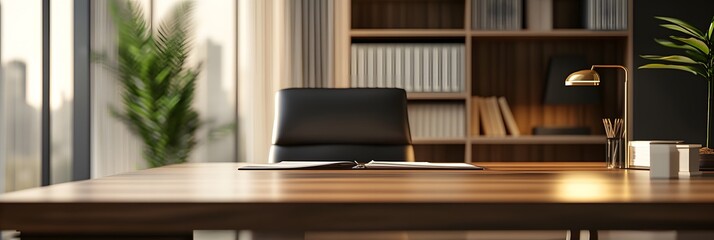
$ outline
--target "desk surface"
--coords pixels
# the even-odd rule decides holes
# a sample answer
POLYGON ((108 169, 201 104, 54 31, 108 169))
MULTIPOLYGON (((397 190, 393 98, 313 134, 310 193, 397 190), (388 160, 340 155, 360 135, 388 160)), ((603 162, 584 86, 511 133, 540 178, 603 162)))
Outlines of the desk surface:
POLYGON ((646 170, 605 170, 603 164, 591 163, 479 163, 489 169, 484 171, 452 170, 327 170, 238 171, 239 163, 193 163, 169 166, 84 181, 61 184, 0 195, 0 228, 42 232, 117 232, 183 231, 196 229, 313 230, 394 230, 561 229, 710 229, 714 222, 714 175, 674 180, 651 180, 646 170))

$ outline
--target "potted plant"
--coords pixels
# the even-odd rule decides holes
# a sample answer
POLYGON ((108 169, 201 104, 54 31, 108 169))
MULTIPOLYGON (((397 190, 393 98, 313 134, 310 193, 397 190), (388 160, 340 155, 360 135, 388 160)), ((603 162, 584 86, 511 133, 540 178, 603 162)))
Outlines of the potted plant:
POLYGON ((655 17, 665 22, 661 27, 683 34, 682 36, 669 36, 669 39, 654 39, 659 44, 666 47, 682 50, 682 55, 671 55, 667 56, 651 55, 644 55, 640 57, 660 62, 647 64, 639 67, 639 69, 670 69, 688 72, 700 77, 707 81, 707 118, 706 141, 704 147, 700 149, 701 167, 711 167, 714 162, 714 149, 712 149, 711 123, 714 112, 712 104, 712 99, 714 92, 714 53, 711 52, 714 46, 714 17, 707 30, 703 31, 679 19, 667 17, 655 17))
POLYGON ((115 67, 122 87, 123 108, 114 110, 114 115, 120 118, 132 132, 143 140, 143 157, 151 168, 168 164, 185 162, 196 144, 196 131, 200 125, 199 114, 192 106, 199 70, 197 66, 188 67, 186 60, 189 53, 190 14, 193 8, 192 2, 178 2, 167 17, 153 31, 144 17, 143 11, 134 1, 112 1, 112 14, 118 33, 117 43, 118 51, 118 61, 115 67))

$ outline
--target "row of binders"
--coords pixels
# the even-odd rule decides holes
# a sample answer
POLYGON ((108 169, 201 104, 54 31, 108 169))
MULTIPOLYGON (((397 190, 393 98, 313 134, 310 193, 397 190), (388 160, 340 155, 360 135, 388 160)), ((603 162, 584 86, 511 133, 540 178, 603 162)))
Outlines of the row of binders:
POLYGON ((465 108, 463 103, 447 102, 429 102, 427 103, 410 103, 408 106, 408 111, 411 135, 415 138, 460 138, 465 136, 466 129, 465 120, 465 108))
MULTIPOLYGON (((524 10, 524 0, 473 0, 472 5, 472 25, 475 30, 517 30, 522 29, 524 10)), ((622 30, 627 29, 627 16, 628 0, 585 0, 585 19, 587 29, 596 30, 622 30)), ((552 0, 527 0, 528 14, 552 15, 552 0), (550 9, 542 9, 539 7, 546 7, 550 9)), ((552 16, 545 16, 541 19, 537 16, 528 16, 529 21, 539 20, 536 22, 528 22, 529 28, 544 30, 552 28, 552 16)))
POLYGON ((598 30, 622 30, 627 29, 627 7, 628 3, 627 0, 586 0, 586 25, 587 29, 598 30))
POLYGON ((472 5, 472 10, 473 14, 472 21, 473 28, 477 30, 517 30, 522 28, 523 4, 523 0, 473 0, 472 5))
POLYGON ((505 97, 484 97, 474 96, 472 99, 471 119, 473 128, 472 129, 472 135, 477 136, 481 135, 488 136, 505 136, 509 135, 514 136, 519 136, 520 132, 507 101, 505 97))
POLYGON ((465 47, 463 43, 436 43, 432 44, 412 43, 353 43, 351 47, 351 73, 350 86, 358 88, 393 88, 391 87, 402 88, 409 92, 463 92, 465 87, 465 47))

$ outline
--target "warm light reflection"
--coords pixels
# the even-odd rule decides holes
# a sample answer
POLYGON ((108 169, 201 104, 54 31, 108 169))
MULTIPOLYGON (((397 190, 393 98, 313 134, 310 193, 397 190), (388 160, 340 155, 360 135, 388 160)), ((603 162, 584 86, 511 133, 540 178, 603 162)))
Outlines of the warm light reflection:
POLYGON ((610 189, 602 175, 589 174, 585 173, 575 173, 571 175, 565 175, 558 183, 556 195, 558 199, 569 201, 578 201, 580 202, 602 200, 607 196, 610 189))
POLYGON ((234 193, 238 193, 242 196, 254 196, 258 194, 266 197, 266 200, 277 200, 285 197, 283 187, 285 186, 283 182, 281 182, 282 178, 280 171, 267 171, 263 172, 259 171, 239 171, 237 175, 235 173, 231 173, 240 180, 234 181, 232 186, 234 193), (257 174, 261 176, 256 178, 257 174))

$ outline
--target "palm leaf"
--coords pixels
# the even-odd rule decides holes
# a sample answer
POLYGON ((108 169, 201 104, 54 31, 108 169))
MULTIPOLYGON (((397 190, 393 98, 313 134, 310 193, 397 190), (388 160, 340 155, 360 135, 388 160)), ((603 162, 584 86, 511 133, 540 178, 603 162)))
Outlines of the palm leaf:
POLYGON ((663 46, 672 48, 688 50, 693 51, 700 52, 699 50, 689 45, 680 45, 672 42, 668 40, 662 39, 654 39, 657 43, 663 46))
POLYGON ((710 42, 714 40, 714 38, 712 38, 712 36, 714 29, 714 17, 713 17, 708 29, 707 36, 707 40, 711 41, 710 42))
POLYGON ((670 36, 670 38, 681 42, 693 47, 694 48, 706 55, 710 53, 709 47, 706 43, 698 39, 694 38, 682 38, 674 36, 670 36))
POLYGON ((156 32, 151 32, 140 7, 132 1, 122 1, 114 0, 112 4, 112 15, 118 30, 117 45, 119 79, 123 88, 122 99, 123 109, 115 113, 119 119, 128 125, 130 130, 142 139, 144 146, 142 154, 151 167, 174 163, 185 162, 196 143, 195 133, 201 124, 198 113, 192 107, 198 73, 198 69, 185 66, 189 51, 190 15, 194 5, 190 2, 181 2, 176 5, 169 16, 160 25, 156 32))
POLYGON ((165 64, 171 64, 174 68, 179 69, 183 67, 188 56, 188 46, 190 41, 189 37, 190 18, 188 17, 194 6, 192 2, 180 2, 173 10, 167 19, 160 24, 157 33, 157 39, 156 44, 157 50, 160 54, 165 64))
POLYGON ((657 16, 656 19, 660 19, 661 20, 666 21, 679 26, 686 30, 689 34, 700 39, 704 40, 704 34, 698 29, 690 24, 687 23, 681 20, 669 17, 667 17, 657 16))
POLYGON ((672 62, 678 63, 697 64, 699 63, 688 57, 679 55, 662 56, 656 55, 641 55, 641 57, 647 59, 652 60, 656 60, 672 62))
POLYGON ((658 64, 654 63, 656 64, 647 64, 639 67, 639 69, 665 69, 678 70, 688 72, 696 75, 701 76, 706 78, 708 74, 704 71, 699 68, 692 66, 681 65, 667 64, 658 64))
POLYGON ((686 56, 687 56, 691 58, 701 64, 708 62, 708 56, 702 55, 700 52, 696 51, 685 50, 684 52, 686 56))
POLYGON ((706 37, 704 36, 700 36, 692 33, 686 29, 678 25, 672 24, 660 24, 661 27, 673 30, 686 34, 689 36, 705 41, 706 39, 706 37))

